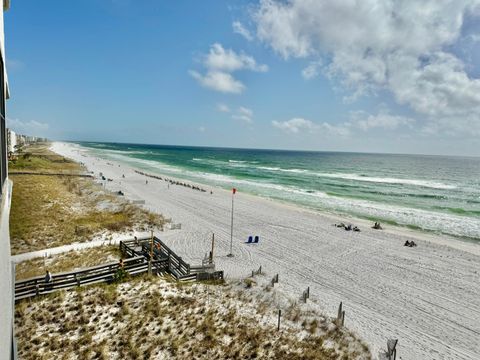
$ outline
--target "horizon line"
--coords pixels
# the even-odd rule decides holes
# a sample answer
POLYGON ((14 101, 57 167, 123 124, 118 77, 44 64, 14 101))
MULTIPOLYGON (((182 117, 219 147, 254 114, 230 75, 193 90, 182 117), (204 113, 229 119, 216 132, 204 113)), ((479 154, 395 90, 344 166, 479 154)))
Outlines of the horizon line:
POLYGON ((331 150, 309 150, 293 149, 271 148, 254 148, 240 147, 218 146, 200 145, 170 144, 137 143, 135 142, 107 141, 76 140, 51 140, 47 138, 50 142, 62 142, 85 143, 99 143, 114 144, 133 145, 156 146, 173 147, 196 148, 205 148, 223 150, 221 149, 238 150, 272 151, 285 152, 293 152, 316 153, 335 153, 354 154, 377 155, 381 155, 420 156, 441 157, 476 158, 480 158, 480 155, 458 155, 436 154, 408 153, 382 152, 353 151, 331 150))

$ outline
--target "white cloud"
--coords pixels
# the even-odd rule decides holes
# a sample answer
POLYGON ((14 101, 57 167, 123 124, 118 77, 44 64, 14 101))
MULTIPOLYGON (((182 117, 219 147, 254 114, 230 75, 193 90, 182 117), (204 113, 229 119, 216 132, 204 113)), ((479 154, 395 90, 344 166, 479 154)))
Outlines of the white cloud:
POLYGON ((253 37, 249 30, 244 27, 242 23, 238 21, 234 21, 232 24, 233 29, 234 33, 236 33, 244 37, 246 40, 251 41, 253 40, 253 37))
POLYGON ((348 127, 342 126, 338 126, 330 124, 325 122, 321 123, 316 123, 306 119, 300 118, 293 118, 286 121, 272 121, 272 125, 277 128, 287 133, 293 134, 297 134, 303 132, 324 134, 329 135, 333 135, 348 136, 350 132, 349 131, 348 127))
POLYGON ((7 118, 7 127, 14 131, 18 134, 34 136, 44 136, 49 127, 48 123, 42 123, 35 120, 24 121, 17 119, 7 118))
POLYGON ((217 111, 227 113, 231 112, 230 111, 229 105, 228 107, 227 105, 222 103, 218 103, 216 106, 217 111))
POLYGON ((248 124, 254 123, 253 122, 253 110, 243 106, 238 107, 236 110, 231 109, 228 105, 222 103, 218 103, 216 106, 217 111, 225 113, 229 113, 231 114, 231 118, 235 120, 239 120, 248 124))
POLYGON ((377 128, 384 130, 395 130, 401 127, 407 127, 411 128, 415 121, 413 118, 390 114, 388 108, 383 108, 376 114, 372 114, 362 111, 355 111, 351 112, 349 121, 343 122, 338 124, 334 124, 327 122, 318 123, 302 118, 295 118, 285 121, 272 121, 273 126, 287 133, 296 134, 305 132, 310 133, 332 135, 346 137, 350 136, 354 132, 358 130, 366 132, 372 129, 377 128))
POLYGON ((292 118, 292 119, 285 121, 282 122, 278 121, 272 121, 272 125, 277 128, 283 131, 292 133, 296 134, 302 130, 310 130, 310 131, 315 128, 315 124, 312 121, 301 118, 292 118))
POLYGON ((253 111, 251 109, 244 107, 240 106, 238 110, 240 114, 242 114, 246 116, 251 117, 253 116, 253 111))
POLYGON ((264 72, 268 70, 268 66, 263 64, 258 64, 254 58, 243 53, 238 54, 234 51, 230 49, 224 49, 222 45, 218 43, 214 43, 211 47, 209 53, 205 56, 204 64, 208 69, 231 72, 245 69, 260 72, 264 72))
POLYGON ((415 123, 415 120, 411 118, 398 115, 394 115, 390 114, 387 110, 382 110, 375 115, 369 114, 363 111, 355 111, 350 114, 351 118, 350 122, 345 125, 347 125, 355 127, 365 131, 375 128, 379 128, 389 130, 394 130, 398 128, 403 126, 410 127, 415 123))
POLYGON ((303 69, 302 71, 302 75, 304 79, 309 80, 319 75, 319 68, 321 67, 322 63, 321 61, 311 61, 308 66, 303 69))
POLYGON ((232 118, 236 120, 240 120, 250 124, 251 123, 253 122, 253 112, 251 109, 244 107, 240 106, 236 112, 236 113, 232 115, 232 118))
POLYGON ((268 66, 263 64, 258 64, 254 58, 243 53, 237 53, 230 49, 224 49, 221 44, 215 43, 210 47, 209 53, 204 56, 202 63, 206 69, 206 73, 202 74, 196 71, 190 70, 189 74, 203 86, 219 92, 230 93, 240 93, 244 91, 246 87, 242 82, 234 78, 231 73, 242 70, 248 70, 258 72, 264 72, 268 71, 268 66))
POLYGON ((198 131, 202 133, 206 131, 206 128, 204 126, 200 126, 198 129, 198 131))
POLYGON ((204 75, 201 74, 195 71, 191 70, 190 75, 198 81, 203 87, 209 88, 216 91, 227 93, 232 93, 237 94, 243 92, 245 86, 239 81, 234 78, 231 74, 223 72, 215 71, 209 71, 204 75))
MULTIPOLYGON (((390 91, 397 103, 408 106, 432 124, 438 124, 436 128, 471 134, 472 128, 480 134, 480 80, 469 76, 462 61, 451 49, 461 36, 465 16, 478 18, 480 11, 480 0, 449 0, 399 1, 369 0, 362 1, 292 0, 283 1, 261 0, 254 16, 257 27, 257 36, 285 59, 292 58, 324 59, 324 71, 333 80, 339 80, 344 88, 352 92, 350 99, 384 90, 390 91)), ((315 71, 306 67, 304 77, 314 76, 315 71)))

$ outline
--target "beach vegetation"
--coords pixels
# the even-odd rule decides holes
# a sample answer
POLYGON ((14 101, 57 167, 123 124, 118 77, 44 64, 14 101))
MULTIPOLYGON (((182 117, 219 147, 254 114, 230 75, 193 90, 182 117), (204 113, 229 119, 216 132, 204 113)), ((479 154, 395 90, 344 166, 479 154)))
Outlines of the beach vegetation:
POLYGON ((23 261, 16 264, 15 269, 16 280, 25 279, 37 276, 44 275, 47 269, 52 273, 56 273, 70 271, 116 261, 121 258, 122 255, 118 245, 106 245, 98 247, 90 248, 79 250, 73 250, 68 252, 47 256, 49 257, 41 257, 23 261))
POLYGON ((96 237, 106 238, 112 234, 147 230, 151 228, 162 229, 166 221, 161 215, 155 214, 129 202, 105 190, 90 177, 70 176, 73 174, 84 175, 85 171, 80 165, 53 153, 44 145, 43 149, 38 145, 26 158, 20 156, 10 164, 10 177, 13 181, 13 192, 10 218, 11 254, 27 252, 78 242, 84 242, 96 237), (56 175, 59 171, 68 172, 69 175, 56 175))
POLYGON ((57 297, 42 297, 21 301, 16 304, 15 330, 18 341, 19 356, 25 359, 37 359, 37 354, 47 354, 52 358, 68 358, 68 354, 76 353, 86 358, 105 358, 240 359, 270 358, 289 359, 371 359, 368 347, 347 330, 322 331, 322 326, 329 323, 330 319, 322 317, 312 318, 315 314, 310 311, 301 312, 300 305, 296 306, 308 331, 299 331, 299 324, 285 318, 280 332, 276 328, 276 318, 267 314, 274 313, 273 305, 255 298, 265 293, 261 287, 245 288, 244 283, 217 286, 198 283, 193 286, 181 286, 164 278, 140 276, 127 282, 87 286, 80 291, 70 290, 57 297), (257 311, 259 302, 271 310, 261 314, 257 311))

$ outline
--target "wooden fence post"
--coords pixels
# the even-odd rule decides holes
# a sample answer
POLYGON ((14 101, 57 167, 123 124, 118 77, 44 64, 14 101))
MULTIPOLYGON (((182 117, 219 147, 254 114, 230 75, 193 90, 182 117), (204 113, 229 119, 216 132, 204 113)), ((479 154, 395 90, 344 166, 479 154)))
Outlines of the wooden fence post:
POLYGON ((337 322, 337 326, 340 326, 342 315, 343 308, 343 304, 341 301, 338 309, 337 318, 336 324, 337 322))
POLYGON ((396 346, 398 342, 398 339, 388 339, 387 342, 387 355, 389 360, 392 360, 392 354, 393 356, 393 360, 396 360, 396 346))
POLYGON ((148 267, 148 274, 151 275, 152 273, 152 267, 153 249, 153 230, 151 230, 150 248, 150 253, 148 267))
POLYGON ((281 309, 279 309, 278 314, 278 320, 277 331, 281 330, 280 329, 281 317, 281 309))
POLYGON ((212 235, 212 243, 211 248, 210 259, 210 263, 213 263, 214 249, 215 238, 214 237, 214 232, 212 235))
POLYGON ((310 291, 310 287, 306 287, 308 288, 302 293, 302 297, 305 304, 307 301, 308 298, 309 300, 310 291))

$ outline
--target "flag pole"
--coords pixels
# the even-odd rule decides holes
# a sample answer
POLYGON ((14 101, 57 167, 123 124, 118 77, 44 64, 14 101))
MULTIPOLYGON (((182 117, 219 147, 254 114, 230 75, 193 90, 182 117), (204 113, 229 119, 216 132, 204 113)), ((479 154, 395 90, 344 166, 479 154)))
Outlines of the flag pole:
POLYGON ((234 196, 236 192, 236 190, 234 187, 232 190, 232 200, 231 219, 231 230, 230 249, 230 253, 226 256, 231 257, 233 257, 234 256, 232 251, 233 241, 233 225, 234 207, 234 196))

